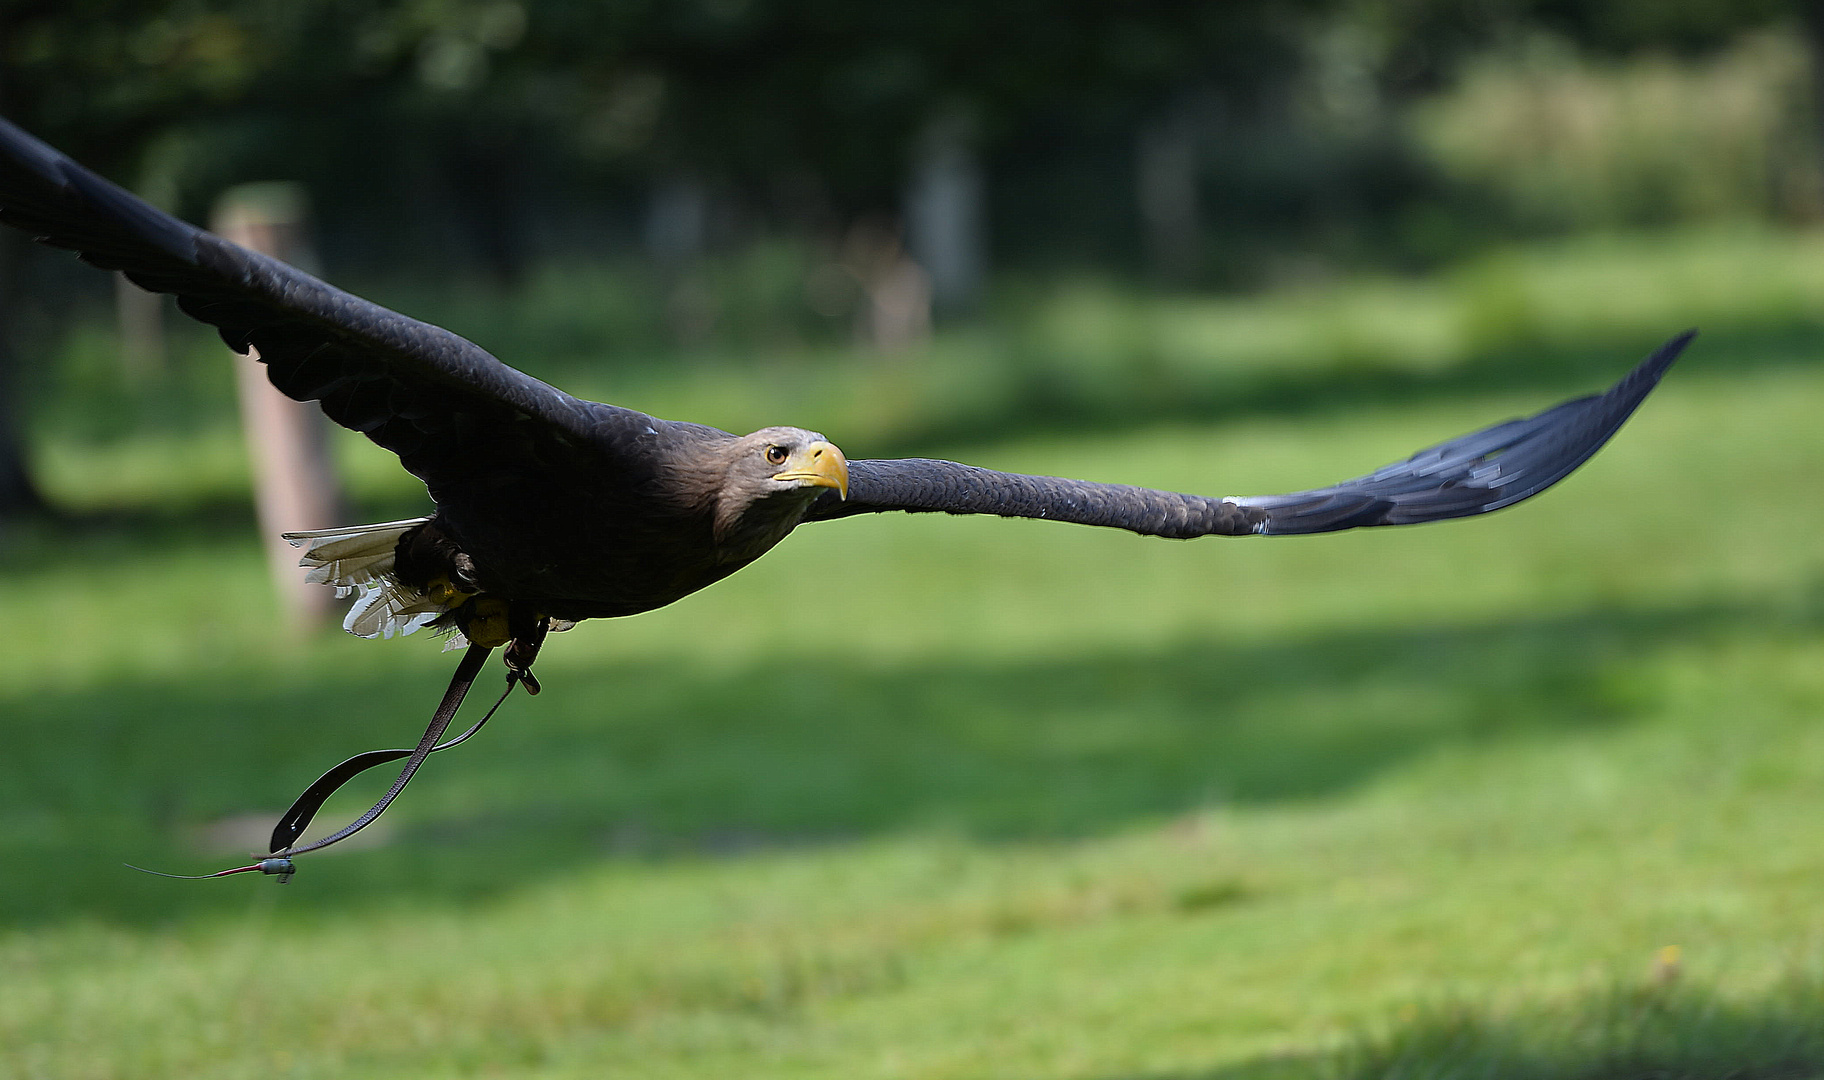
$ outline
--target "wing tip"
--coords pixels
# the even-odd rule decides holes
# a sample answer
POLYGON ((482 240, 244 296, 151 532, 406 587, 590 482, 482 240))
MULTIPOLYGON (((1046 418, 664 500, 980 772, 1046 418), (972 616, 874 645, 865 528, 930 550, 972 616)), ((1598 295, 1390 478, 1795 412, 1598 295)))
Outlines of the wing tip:
POLYGON ((1636 368, 1636 372, 1650 377, 1652 383, 1656 384, 1663 375, 1680 356, 1699 333, 1699 328, 1691 327, 1675 335, 1652 351, 1636 368))

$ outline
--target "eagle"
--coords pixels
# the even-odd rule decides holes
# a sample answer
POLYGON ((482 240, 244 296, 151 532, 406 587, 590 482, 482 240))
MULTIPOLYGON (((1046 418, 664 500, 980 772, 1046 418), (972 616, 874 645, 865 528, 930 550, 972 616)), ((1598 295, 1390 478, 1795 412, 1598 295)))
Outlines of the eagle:
POLYGON ((467 737, 438 742, 490 650, 504 647, 509 681, 538 692, 530 667, 546 634, 586 619, 628 616, 667 605, 747 566, 804 524, 882 512, 985 514, 1117 528, 1156 537, 1281 536, 1420 523, 1489 513, 1529 498, 1563 479, 1600 449, 1638 407, 1692 338, 1692 330, 1673 337, 1607 390, 1454 438, 1354 479, 1291 494, 1215 497, 1055 477, 1014 474, 932 459, 851 460, 820 432, 775 425, 742 435, 573 396, 513 368, 459 335, 344 292, 286 263, 237 245, 159 210, 0 118, 0 220, 154 292, 174 294, 183 313, 214 326, 231 349, 258 357, 274 386, 393 453, 425 485, 436 512, 426 518, 291 534, 309 578, 359 595, 344 626, 365 637, 441 627, 469 648, 419 747, 358 755, 329 772, 280 820, 268 859, 236 870, 290 875, 290 856, 335 842, 377 817, 429 753, 467 737), (386 798, 354 825, 325 840, 292 846, 324 797, 354 772, 403 757, 408 764, 386 798))

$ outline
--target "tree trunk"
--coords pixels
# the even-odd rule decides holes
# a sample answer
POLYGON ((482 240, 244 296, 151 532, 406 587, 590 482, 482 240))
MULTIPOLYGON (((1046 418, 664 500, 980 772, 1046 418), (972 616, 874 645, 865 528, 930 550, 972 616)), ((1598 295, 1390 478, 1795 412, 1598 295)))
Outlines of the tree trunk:
POLYGON ((165 345, 165 297, 134 286, 123 274, 115 273, 116 315, 120 335, 122 367, 128 381, 133 384, 146 384, 165 374, 167 363, 165 345))
MULTIPOLYGON (((328 455, 326 421, 316 405, 288 399, 269 383, 264 366, 252 357, 234 357, 243 426, 253 467, 259 524, 268 554, 274 584, 290 629, 300 633, 325 624, 336 602, 333 588, 307 583, 298 567, 298 553, 281 537, 282 532, 326 528, 343 522, 341 490, 328 455)), ((311 270, 314 262, 307 237, 302 189, 290 184, 252 184, 229 190, 218 202, 213 218, 213 230, 235 242, 311 270)))
POLYGON ((16 355, 10 346, 9 314, 14 295, 14 270, 19 254, 20 238, 9 229, 0 239, 0 526, 10 519, 45 512, 49 507, 31 477, 19 420, 21 412, 16 355))
POLYGON ((711 197, 708 187, 696 176, 687 172, 675 172, 656 179, 651 190, 643 223, 643 242, 648 255, 666 267, 671 267, 694 260, 706 250, 711 212, 711 197))
POLYGON ((1802 35, 1806 47, 1811 79, 1811 101, 1814 145, 1818 154, 1824 158, 1824 0, 1803 0, 1800 4, 1802 35))
POLYGON ((934 122, 918 144, 905 199, 906 240, 910 253, 928 276, 932 301, 941 314, 971 310, 978 302, 987 262, 985 235, 984 182, 968 122, 954 115, 934 122))
POLYGON ((1136 142, 1136 184, 1146 258, 1153 275, 1166 282, 1180 285, 1195 276, 1201 257, 1201 217, 1198 192, 1199 154, 1197 130, 1187 109, 1175 108, 1143 127, 1136 142))

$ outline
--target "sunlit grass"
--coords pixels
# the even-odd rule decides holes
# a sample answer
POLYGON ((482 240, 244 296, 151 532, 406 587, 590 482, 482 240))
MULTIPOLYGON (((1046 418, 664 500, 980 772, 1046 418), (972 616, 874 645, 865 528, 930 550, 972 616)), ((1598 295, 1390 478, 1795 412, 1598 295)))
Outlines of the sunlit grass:
MULTIPOLYGON (((1685 300, 1621 305, 1607 330, 1581 297, 1628 267, 1600 245, 1509 256, 1541 293, 1516 338, 1450 336, 1458 282, 1340 283, 1329 296, 1398 343, 1408 302, 1421 382, 1370 381, 1361 400, 1326 396, 1326 383, 1404 364, 1307 343, 1230 380, 1252 409, 1109 409, 1072 434, 993 405, 1014 432, 935 424, 931 414, 990 395, 956 357, 995 356, 995 330, 944 342, 900 368, 846 359, 804 394, 867 441, 943 429, 939 451, 987 464, 1215 492, 1287 490, 1363 471, 1422 445, 1602 384, 1678 325, 1717 322, 1618 440, 1558 491, 1484 520, 1295 540, 1173 543, 1040 523, 898 516, 807 527, 758 565, 673 608, 556 637, 541 662, 547 693, 515 702, 475 743, 434 759, 394 811, 384 847, 303 861, 298 880, 179 883, 130 874, 118 862, 212 870, 240 852, 197 848, 198 825, 279 807, 333 760, 373 746, 409 744, 453 663, 430 640, 285 642, 274 630, 260 556, 243 518, 126 515, 83 530, 14 535, 0 577, 0 618, 14 630, 0 690, 0 1076, 1121 1077, 1779 1075, 1820 1072, 1824 760, 1823 377, 1793 241, 1786 301, 1732 319, 1695 264, 1740 277, 1729 242, 1705 236, 1641 272, 1685 300), (886 415, 859 389, 896 380, 911 388, 886 415), (1555 360, 1510 376, 1534 347, 1555 360), (1553 266, 1583 288, 1553 291, 1553 266)), ((796 414, 778 372, 823 369, 792 357, 629 377, 644 406, 740 427, 796 414)), ((161 484, 194 482, 195 506, 221 505, 169 437, 66 442, 56 481, 77 503, 151 507, 161 484)), ((1117 371, 1134 333, 1231 344, 1289 335, 1321 299, 1270 297, 1259 307, 1107 295, 1141 314, 1095 349, 1117 371)), ((368 500, 410 503, 412 489, 373 454, 352 459, 368 500)), ((1078 341, 1065 313, 1039 311, 1020 340, 1078 341)), ((325 815, 357 813, 372 784, 325 815)))

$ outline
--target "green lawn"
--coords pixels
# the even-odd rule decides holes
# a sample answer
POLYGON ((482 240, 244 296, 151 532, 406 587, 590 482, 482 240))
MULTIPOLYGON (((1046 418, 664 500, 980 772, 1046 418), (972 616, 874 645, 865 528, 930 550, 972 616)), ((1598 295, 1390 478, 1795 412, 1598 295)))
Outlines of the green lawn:
MULTIPOLYGON (((1428 282, 1357 282, 1252 301, 1144 300, 1085 283, 1025 299, 1027 315, 939 340, 927 355, 890 363, 821 349, 594 372, 557 357, 554 379, 653 410, 743 427, 784 419, 818 426, 852 453, 917 450, 998 466, 1221 493, 1287 490, 1349 476, 1439 439, 1603 385, 1669 333, 1695 322, 1707 332, 1616 442, 1556 491, 1488 519, 1301 539, 1170 542, 1037 522, 886 517, 806 527, 755 567, 670 609, 554 638, 540 663, 546 694, 514 700, 476 741, 431 761, 365 850, 303 858, 297 880, 164 881, 119 866, 212 870, 243 853, 211 824, 278 810, 327 764, 376 745, 410 745, 455 662, 432 639, 283 641, 240 499, 232 435, 206 415, 193 432, 77 430, 82 395, 58 397, 39 431, 46 477, 68 504, 109 513, 80 528, 24 531, 0 547, 0 623, 11 631, 0 683, 0 1077, 699 1077, 1239 1080, 1273 1077, 1824 1077, 1824 364, 1824 238, 1697 236, 1518 251, 1428 282)), ((346 465, 375 512, 411 512, 410 481, 351 441, 346 465)), ((346 820, 385 785, 382 778, 330 806, 346 820)))

